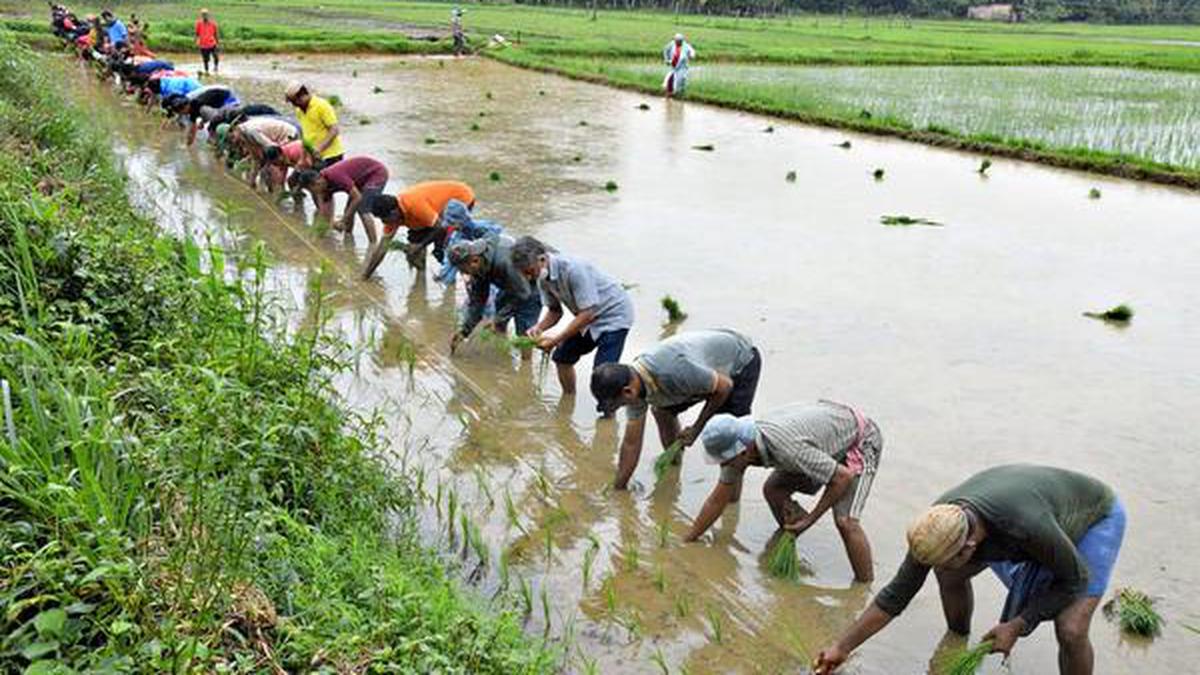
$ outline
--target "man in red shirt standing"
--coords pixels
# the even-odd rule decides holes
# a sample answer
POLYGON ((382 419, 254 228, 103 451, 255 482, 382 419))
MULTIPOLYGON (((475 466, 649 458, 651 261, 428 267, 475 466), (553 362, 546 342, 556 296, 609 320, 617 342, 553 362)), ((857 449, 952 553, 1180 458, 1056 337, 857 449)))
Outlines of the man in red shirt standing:
POLYGON ((209 72, 210 57, 213 63, 213 72, 219 72, 218 37, 218 24, 210 19, 208 10, 203 8, 195 25, 196 44, 200 50, 204 65, 204 71, 207 76, 209 72))

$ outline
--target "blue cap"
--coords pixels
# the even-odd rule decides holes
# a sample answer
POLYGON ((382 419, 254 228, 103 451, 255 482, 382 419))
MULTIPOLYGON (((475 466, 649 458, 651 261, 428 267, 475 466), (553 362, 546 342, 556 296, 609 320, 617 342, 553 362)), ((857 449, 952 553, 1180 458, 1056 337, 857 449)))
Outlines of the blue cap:
POLYGON ((757 436, 757 428, 751 416, 738 417, 728 414, 719 414, 709 420, 700 435, 706 452, 706 461, 711 464, 722 464, 734 458, 746 448, 757 436))

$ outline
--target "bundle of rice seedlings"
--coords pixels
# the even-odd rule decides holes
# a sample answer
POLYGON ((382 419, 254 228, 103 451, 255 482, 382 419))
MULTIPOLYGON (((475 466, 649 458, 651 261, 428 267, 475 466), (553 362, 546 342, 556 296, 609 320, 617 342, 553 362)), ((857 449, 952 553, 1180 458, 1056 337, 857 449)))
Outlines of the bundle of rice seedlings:
POLYGON ((377 94, 383 93, 384 90, 379 86, 377 85, 372 88, 372 93, 377 94))
POLYGON ((677 463, 683 452, 683 445, 681 441, 677 439, 663 451, 655 461, 654 468, 654 472, 657 480, 662 480, 670 466, 677 463))
POLYGON ((1119 323, 1126 323, 1130 321, 1134 314, 1133 308, 1125 304, 1120 304, 1102 312, 1084 312, 1083 315, 1090 318, 1119 323))
POLYGON ((669 323, 676 323, 687 318, 687 313, 682 310, 678 302, 671 295, 666 295, 661 300, 661 304, 663 308, 667 313, 669 323))
POLYGON ((585 120, 581 120, 578 122, 578 126, 583 127, 584 127, 588 126, 588 122, 585 120))
POLYGON ((499 182, 502 178, 500 173, 496 171, 492 171, 489 175, 489 179, 494 182, 499 182))
POLYGON ((918 225, 938 227, 943 225, 938 222, 923 218, 907 216, 908 215, 885 215, 880 218, 882 224, 886 226, 907 226, 918 225))
POLYGON ((774 133, 775 130, 774 127, 769 125, 763 129, 764 134, 765 133, 774 133))
POLYGON ((618 189, 618 184, 614 181, 611 180, 606 182, 604 188, 606 191, 613 192, 618 189))
POLYGON ((572 161, 577 163, 582 161, 583 158, 582 155, 576 155, 572 157, 572 161))
POLYGON ((885 170, 882 168, 876 168, 873 172, 873 176, 876 181, 882 181, 885 175, 885 170))
POLYGON ((486 99, 490 100, 494 98, 492 92, 490 91, 486 91, 485 94, 486 99))
POLYGON ((424 143, 428 145, 432 145, 438 143, 437 139, 433 137, 427 137, 424 139, 424 143))
POLYGON ((364 117, 359 119, 359 124, 363 126, 369 125, 373 122, 369 119, 371 118, 364 117))
POLYGON ((977 172, 982 175, 986 175, 986 173, 992 164, 991 159, 984 159, 981 163, 979 168, 977 172))
POLYGON ((786 182, 796 182, 797 178, 797 173, 795 170, 791 170, 786 173, 785 178, 786 182))
POLYGON ((637 107, 637 109, 645 111, 650 109, 649 105, 645 103, 640 103, 637 107))
POLYGON ((1123 632, 1144 637, 1154 637, 1160 633, 1164 621, 1153 607, 1155 601, 1142 591, 1126 587, 1117 590, 1114 596, 1103 607, 1105 615, 1111 619, 1116 619, 1123 632))
POLYGON ((796 580, 800 574, 799 559, 795 550, 796 534, 786 531, 780 535, 768 554, 767 561, 767 570, 774 577, 791 581, 796 580))
POLYGON ((537 340, 531 337, 524 335, 518 335, 509 339, 509 346, 515 349, 522 350, 530 350, 537 347, 537 340))
POLYGON ((715 150, 715 146, 712 144, 702 144, 700 145, 696 145, 692 146, 692 149, 702 151, 711 151, 715 150))
POLYGON ((1101 191, 1097 188, 1094 187, 1089 190, 1089 198, 1094 199, 1099 199, 1101 196, 1101 191))
POLYGON ((847 140, 846 140, 837 145, 837 147, 844 149, 850 149, 852 146, 851 141, 847 140))
POLYGON ((342 101, 339 95, 335 94, 332 94, 327 97, 327 99, 331 106, 335 107, 339 107, 342 105, 342 101))
POLYGON ((944 661, 945 665, 942 670, 942 675, 975 675, 981 667, 983 662, 991 651, 992 641, 984 641, 971 648, 963 647, 947 656, 944 661))

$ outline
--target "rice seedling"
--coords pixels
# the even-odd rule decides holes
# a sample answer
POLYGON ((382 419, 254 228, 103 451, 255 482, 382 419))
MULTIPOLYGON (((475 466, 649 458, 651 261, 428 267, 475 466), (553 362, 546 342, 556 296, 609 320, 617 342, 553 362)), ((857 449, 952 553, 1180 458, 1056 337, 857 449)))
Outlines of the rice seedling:
POLYGON ((765 133, 774 133, 775 129, 773 126, 770 125, 761 130, 765 133))
MULTIPOLYGON (((355 70, 352 70, 352 76, 353 78, 357 78, 358 76, 358 72, 355 68, 355 70)), ((273 63, 273 65, 277 65, 275 64, 273 63)))
POLYGON ((488 113, 485 111, 479 111, 478 113, 478 117, 482 118, 487 116, 488 113))
POLYGON ((694 150, 710 152, 715 150, 715 145, 711 144, 703 144, 699 145, 693 145, 692 148, 694 150))
POLYGON ((650 106, 645 103, 642 103, 638 104, 637 109, 644 111, 650 110, 650 106))
POLYGON ((609 192, 614 192, 618 189, 618 185, 615 181, 609 180, 604 184, 604 189, 609 192))
POLYGON ((440 521, 442 518, 442 506, 443 482, 439 479, 436 486, 435 498, 434 500, 437 517, 440 521))
POLYGON ((1084 312, 1083 316, 1087 317, 1115 323, 1127 323, 1134 317, 1134 311, 1128 304, 1120 304, 1102 312, 1084 312))
POLYGON ((526 620, 532 615, 533 607, 532 588, 528 580, 523 577, 519 577, 519 596, 521 601, 522 615, 526 620))
POLYGON ((493 182, 500 182, 502 177, 499 171, 493 171, 489 173, 489 180, 493 182))
POLYGON ((984 641, 973 647, 962 647, 948 654, 943 662, 942 675, 975 675, 992 649, 992 641, 984 641))
POLYGON ((636 572, 640 566, 640 554, 636 542, 626 543, 625 550, 625 567, 628 572, 636 572))
POLYGON ((1156 601, 1141 591, 1127 587, 1119 589, 1103 608, 1105 615, 1111 620, 1115 619, 1123 632, 1143 637, 1154 637, 1160 633, 1164 622, 1153 606, 1156 601))
POLYGON ((372 89, 372 93, 377 94, 383 93, 384 89, 378 85, 374 85, 372 89))
POLYGON ((482 467, 476 465, 473 471, 477 487, 479 493, 483 495, 487 502, 489 511, 494 505, 494 498, 486 477, 482 467))
POLYGON ((1193 633, 1200 634, 1200 627, 1191 624, 1185 623, 1180 623, 1180 625, 1187 630, 1193 633))
POLYGON ((666 590, 666 582, 665 571, 661 564, 656 565, 656 566, 652 580, 652 582, 657 591, 664 594, 666 590))
POLYGON ((490 91, 486 91, 485 94, 485 98, 491 101, 494 97, 492 92, 490 91))
POLYGON ((836 145, 842 149, 849 149, 853 146, 850 140, 846 140, 836 145))
POLYGON ((471 524, 468 515, 464 509, 460 514, 460 523, 462 548, 460 553, 460 557, 465 560, 470 549, 471 541, 471 524))
POLYGON ((545 556, 548 563, 552 562, 553 558, 554 543, 553 534, 553 527, 548 523, 544 526, 543 533, 543 539, 545 556))
POLYGON ((913 217, 905 215, 885 215, 880 217, 880 222, 886 226, 912 226, 917 225, 935 227, 941 227, 942 223, 928 219, 919 217, 913 217))
POLYGON ((885 174, 885 170, 882 168, 876 168, 873 172, 873 178, 877 181, 883 181, 885 174))
POLYGON ((705 609, 705 613, 708 620, 710 631, 710 640, 716 644, 722 644, 724 641, 723 620, 719 610, 711 605, 707 605, 705 609))
POLYGON ((660 647, 658 647, 650 658, 651 662, 655 664, 663 675, 670 675, 670 671, 664 655, 660 647))
POLYGON ((540 597, 544 623, 543 630, 543 637, 548 636, 551 629, 552 623, 551 607, 549 599, 547 586, 543 583, 541 590, 540 597))
POLYGON ((662 308, 666 311, 669 323, 677 323, 687 318, 687 313, 683 311, 678 301, 669 295, 665 295, 660 301, 662 308))
POLYGON ((991 159, 983 159, 977 171, 981 175, 986 175, 992 164, 991 159))
POLYGON ((450 488, 447 495, 447 515, 448 531, 452 542, 454 537, 454 528, 458 505, 456 491, 452 488, 450 488))
POLYGON ((588 126, 588 122, 585 120, 581 120, 578 122, 578 126, 583 127, 584 127, 588 126))
POLYGON ((579 654, 581 671, 582 675, 599 675, 600 671, 599 670, 597 658, 587 656, 580 651, 579 654))
POLYGON ((666 548, 669 542, 670 532, 670 522, 667 520, 661 520, 657 528, 658 536, 657 537, 659 548, 666 548))
POLYGON ((581 566, 582 568, 582 587, 585 594, 590 584, 590 580, 595 559, 600 549, 599 542, 593 539, 587 549, 585 549, 581 566))
POLYGON ((768 554, 767 561, 767 570, 774 577, 786 580, 793 581, 799 578, 800 572, 799 561, 795 547, 796 541, 796 535, 785 530, 777 539, 768 554))
MULTIPOLYGON (((572 161, 577 163, 582 161, 583 157, 580 155, 575 155, 572 157, 572 161)), ((614 185, 615 187, 615 182, 614 185)))
POLYGON ((1089 199, 1100 199, 1102 195, 1100 189, 1093 187, 1089 191, 1089 199))
POLYGON ((527 335, 518 335, 509 339, 509 345, 511 348, 523 351, 537 348, 537 340, 527 335))
POLYGON ((363 118, 359 118, 358 122, 360 126, 364 126, 372 124, 372 120, 366 117, 361 117, 363 118))
POLYGON ((427 145, 433 145, 438 143, 440 141, 434 137, 426 137, 423 142, 427 145))
POLYGON ((506 488, 505 495, 505 506, 507 522, 509 528, 515 528, 527 534, 520 521, 519 514, 512 499, 511 493, 506 488))
POLYGON ((505 590, 509 587, 510 575, 510 551, 506 548, 501 550, 498 562, 499 586, 501 590, 505 590))
POLYGON ((481 128, 479 124, 474 122, 469 127, 470 131, 479 131, 481 128))
POLYGON ((785 175, 785 181, 792 183, 796 182, 797 178, 797 172, 794 170, 789 170, 785 175))
POLYGON ((327 97, 327 101, 334 107, 339 107, 342 105, 342 101, 339 95, 335 94, 332 94, 327 97))
POLYGON ((686 593, 680 593, 675 596, 675 616, 685 620, 692 612, 692 602, 686 593))
POLYGON ((656 480, 661 481, 671 466, 678 463, 683 451, 683 446, 681 441, 677 439, 662 452, 655 460, 654 469, 656 480))
POLYGON ((602 590, 604 599, 605 607, 609 616, 612 617, 616 615, 617 607, 617 598, 615 588, 615 584, 611 576, 604 581, 602 590))

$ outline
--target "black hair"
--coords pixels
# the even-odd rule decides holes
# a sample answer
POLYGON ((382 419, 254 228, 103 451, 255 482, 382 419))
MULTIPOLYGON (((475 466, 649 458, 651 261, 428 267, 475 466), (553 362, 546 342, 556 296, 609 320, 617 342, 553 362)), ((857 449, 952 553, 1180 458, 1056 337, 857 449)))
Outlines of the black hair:
POLYGON ((310 188, 313 183, 319 176, 319 172, 312 169, 302 169, 295 172, 296 182, 297 187, 301 189, 310 188))
POLYGON ((539 257, 547 252, 548 247, 539 240, 531 236, 523 236, 516 241, 511 250, 511 259, 514 266, 519 270, 527 269, 536 263, 539 257))
POLYGON ((373 216, 384 219, 390 218, 395 214, 399 214, 399 207, 398 200, 393 196, 380 194, 373 199, 371 204, 370 211, 373 216))
POLYGON ((281 155, 281 151, 278 145, 271 145, 264 149, 264 158, 269 162, 274 162, 278 160, 281 155))
POLYGON ((618 363, 607 363, 596 367, 591 377, 590 388, 593 395, 604 410, 610 411, 616 408, 615 401, 623 389, 629 385, 635 374, 633 368, 627 365, 618 363))

